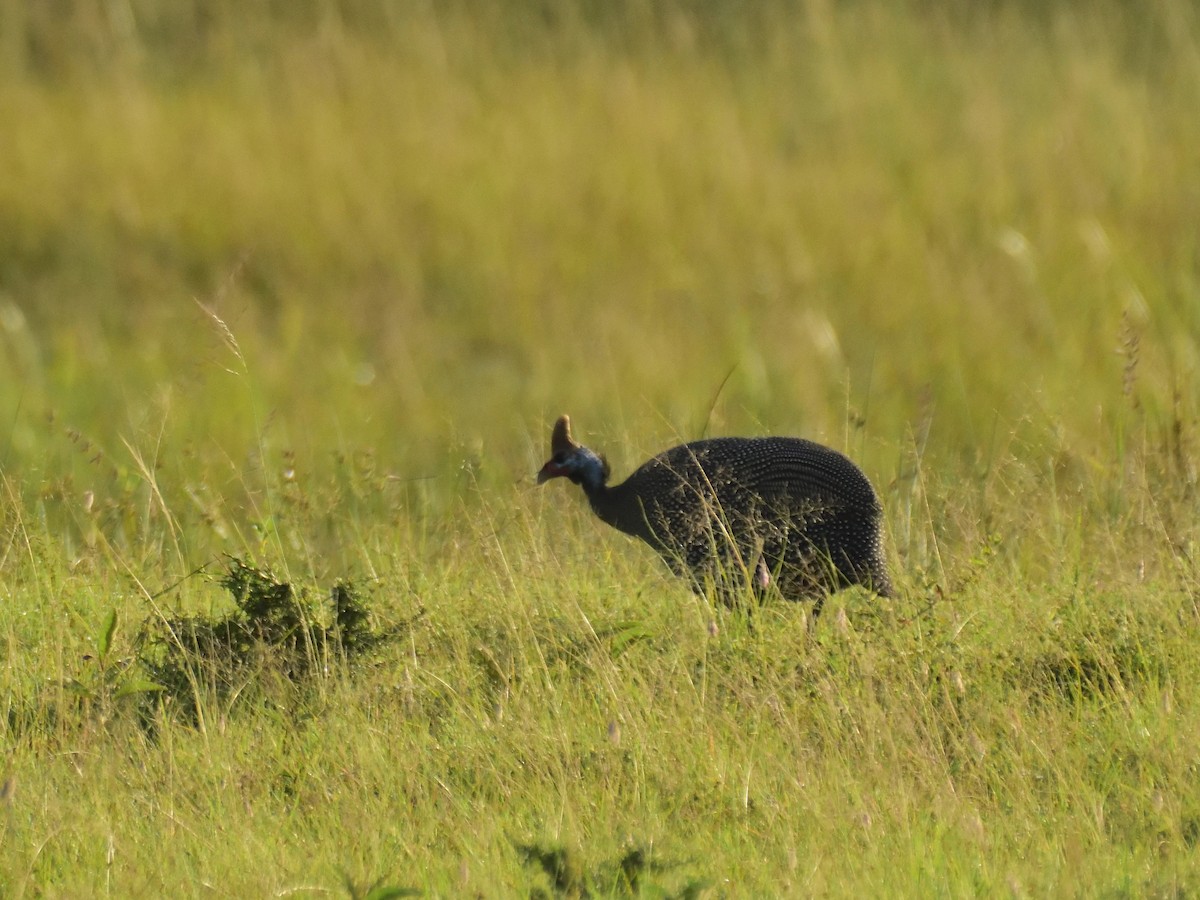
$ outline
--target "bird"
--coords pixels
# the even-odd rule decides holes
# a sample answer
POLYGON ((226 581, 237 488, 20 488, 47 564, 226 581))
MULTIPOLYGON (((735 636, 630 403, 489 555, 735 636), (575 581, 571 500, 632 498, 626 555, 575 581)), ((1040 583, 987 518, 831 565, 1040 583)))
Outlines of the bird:
POLYGON ((858 584, 885 598, 894 595, 885 555, 882 503, 866 475, 847 456, 813 441, 794 437, 719 437, 693 441, 667 449, 644 463, 621 484, 609 486, 610 466, 604 457, 572 439, 569 415, 561 415, 553 425, 550 457, 537 474, 538 485, 561 476, 582 487, 593 511, 603 522, 652 546, 675 574, 689 580, 694 591, 704 594, 710 587, 726 605, 737 605, 749 589, 761 597, 773 584, 785 600, 814 602, 814 616, 828 594, 858 584))

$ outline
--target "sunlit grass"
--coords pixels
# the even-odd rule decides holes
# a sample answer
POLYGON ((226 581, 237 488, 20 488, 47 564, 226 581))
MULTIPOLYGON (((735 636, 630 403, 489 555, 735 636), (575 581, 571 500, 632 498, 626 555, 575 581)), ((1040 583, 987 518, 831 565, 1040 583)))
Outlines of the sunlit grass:
POLYGON ((1196 788, 1196 520, 1200 41, 1188 4, 977 4, 959 13, 900 2, 761 4, 750 10, 647 4, 257 4, 66 3, 55 11, 8 0, 0 61, 0 343, 0 729, 0 892, 6 896, 339 894, 390 884, 445 896, 554 894, 553 860, 566 861, 559 891, 630 892, 632 859, 644 896, 1162 894, 1194 892, 1200 801, 1196 788), (554 418, 564 411, 621 477, 653 452, 699 435, 790 433, 844 449, 870 474, 885 502, 898 600, 846 592, 813 625, 798 606, 729 611, 690 594, 648 552, 598 523, 570 485, 533 485, 554 418), (140 678, 141 624, 230 615, 223 553, 271 569, 309 600, 348 580, 370 600, 373 626, 402 635, 355 665, 315 666, 306 690, 284 690, 269 646, 237 695, 197 689, 198 719, 116 694, 140 678))

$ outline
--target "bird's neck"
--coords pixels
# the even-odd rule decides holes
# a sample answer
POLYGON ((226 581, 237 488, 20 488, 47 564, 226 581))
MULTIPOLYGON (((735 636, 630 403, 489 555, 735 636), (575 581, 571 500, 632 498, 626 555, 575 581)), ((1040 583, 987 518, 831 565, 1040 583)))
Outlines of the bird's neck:
POLYGON ((594 513, 607 524, 633 536, 649 539, 641 504, 631 500, 622 484, 611 488, 608 484, 610 472, 607 460, 584 447, 586 462, 574 480, 582 487, 594 513))
POLYGON ((582 487, 589 499, 594 505, 597 498, 604 498, 607 493, 607 482, 609 475, 609 467, 603 458, 587 448, 580 448, 579 452, 582 457, 582 464, 577 475, 573 479, 582 487))
POLYGON ((593 512, 605 523, 627 534, 650 540, 646 524, 645 514, 640 503, 629 496, 623 485, 612 487, 603 482, 590 487, 583 486, 593 512))
POLYGON ((619 504, 615 503, 616 496, 606 483, 601 482, 590 486, 585 482, 583 486, 584 490, 593 511, 600 519, 610 525, 618 527, 619 513, 619 504))

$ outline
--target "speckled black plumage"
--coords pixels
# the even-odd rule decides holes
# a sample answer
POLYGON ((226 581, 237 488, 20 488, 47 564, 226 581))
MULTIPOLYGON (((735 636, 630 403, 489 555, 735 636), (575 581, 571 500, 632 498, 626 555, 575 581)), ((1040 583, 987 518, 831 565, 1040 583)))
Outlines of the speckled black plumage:
POLYGON ((728 597, 749 581, 759 589, 772 582, 787 600, 820 599, 832 591, 859 583, 886 597, 892 592, 884 557, 881 503, 864 473, 844 455, 808 440, 781 437, 708 439, 680 445, 653 457, 617 486, 607 486, 608 466, 592 452, 569 441, 569 424, 563 416, 561 438, 556 425, 555 454, 538 479, 563 475, 582 485, 594 511, 605 522, 652 545, 676 573, 689 578, 698 590, 711 584, 728 597))

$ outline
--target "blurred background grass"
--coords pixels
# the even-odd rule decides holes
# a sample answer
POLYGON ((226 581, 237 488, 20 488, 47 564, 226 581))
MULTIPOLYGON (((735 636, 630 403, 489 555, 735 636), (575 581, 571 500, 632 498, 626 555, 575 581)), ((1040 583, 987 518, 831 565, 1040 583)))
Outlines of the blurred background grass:
POLYGON ((1069 491, 1081 513, 1128 514, 1131 477, 1169 499, 1191 490, 1200 304, 1200 47, 1192 4, 931 4, 914 2, 614 3, 149 2, 106 0, 29 4, 7 0, 2 48, 0 179, 0 420, 9 422, 0 460, 21 495, 120 508, 131 495, 179 516, 185 567, 269 518, 285 471, 324 480, 368 474, 382 520, 408 519, 421 504, 442 512, 461 502, 463 481, 511 492, 536 466, 552 416, 567 410, 621 472, 669 443, 707 433, 798 433, 841 447, 859 459, 887 495, 898 552, 920 569, 936 563, 911 520, 921 505, 918 460, 940 483, 926 527, 977 547, 1002 517, 988 497, 1017 498, 1010 520, 1069 491))

